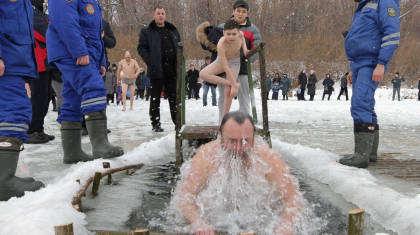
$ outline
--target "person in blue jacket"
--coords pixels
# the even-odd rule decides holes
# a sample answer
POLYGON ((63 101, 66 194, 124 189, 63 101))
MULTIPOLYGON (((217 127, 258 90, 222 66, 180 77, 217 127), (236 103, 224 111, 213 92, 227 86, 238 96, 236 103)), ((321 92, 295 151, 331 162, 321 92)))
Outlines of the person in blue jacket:
POLYGON ((25 88, 25 80, 38 79, 38 72, 34 49, 33 20, 33 9, 30 0, 18 0, 14 1, 1 1, 0 4, 0 201, 6 201, 13 197, 19 197, 24 196, 24 191, 35 191, 44 186, 42 183, 31 178, 24 178, 16 177, 15 174, 22 145, 28 138, 26 132, 31 121, 32 113, 31 103, 25 88))
POLYGON ((105 47, 102 39, 104 36, 102 26, 102 9, 99 3, 93 0, 69 0, 65 1, 49 1, 49 8, 50 22, 47 33, 47 46, 49 63, 57 67, 62 72, 63 88, 62 95, 64 99, 61 109, 61 113, 57 120, 61 125, 61 138, 64 154, 63 163, 72 163, 92 160, 96 158, 110 158, 123 155, 123 148, 111 145, 107 138, 106 91, 102 77, 105 73, 105 47), (82 115, 84 115, 91 144, 93 157, 85 153, 81 148, 81 128, 82 115))
POLYGON ((354 0, 359 3, 353 19, 353 23, 346 37, 345 44, 345 48, 348 59, 351 61, 351 72, 347 78, 349 82, 353 84, 353 93, 351 101, 351 112, 354 122, 355 150, 353 155, 339 160, 340 164, 361 168, 367 168, 370 161, 376 161, 379 142, 379 129, 377 117, 374 109, 375 105, 374 95, 379 83, 383 78, 392 57, 400 42, 399 11, 399 0, 354 0))

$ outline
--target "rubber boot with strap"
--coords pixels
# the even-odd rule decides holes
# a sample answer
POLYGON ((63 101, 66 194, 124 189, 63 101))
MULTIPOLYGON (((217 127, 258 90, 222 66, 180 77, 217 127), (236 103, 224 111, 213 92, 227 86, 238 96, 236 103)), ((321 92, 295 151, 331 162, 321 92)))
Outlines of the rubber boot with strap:
POLYGON ((22 145, 22 141, 16 138, 10 137, 6 137, 0 136, 0 201, 6 201, 13 197, 19 197, 24 196, 24 191, 35 191, 39 189, 44 186, 44 184, 31 178, 20 178, 15 176, 16 171, 19 157, 20 149, 22 145))
POLYGON ((61 121, 61 140, 64 154, 63 161, 64 164, 69 164, 73 163, 90 161, 94 160, 93 156, 85 153, 82 149, 81 145, 82 131, 82 126, 81 122, 75 122, 61 121))
POLYGON ((354 153, 352 156, 341 158, 338 162, 344 165, 360 168, 368 168, 369 162, 369 158, 371 153, 374 135, 374 124, 370 123, 355 123, 354 126, 355 148, 354 153))
POLYGON ((89 113, 85 115, 86 125, 91 143, 92 147, 92 153, 94 158, 111 158, 120 156, 124 154, 124 152, 122 148, 118 146, 114 146, 109 143, 107 135, 107 119, 106 115, 105 110, 101 111, 89 113))

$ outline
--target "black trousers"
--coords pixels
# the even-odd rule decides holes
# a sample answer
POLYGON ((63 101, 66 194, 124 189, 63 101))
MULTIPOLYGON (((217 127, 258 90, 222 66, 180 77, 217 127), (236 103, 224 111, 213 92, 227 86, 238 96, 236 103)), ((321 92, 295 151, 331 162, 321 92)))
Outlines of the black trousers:
POLYGON ((151 83, 150 106, 149 110, 149 114, 151 119, 151 124, 154 126, 160 123, 160 106, 161 94, 163 86, 164 84, 165 88, 165 95, 167 95, 170 109, 171 117, 174 124, 176 123, 176 85, 175 69, 172 75, 161 78, 150 78, 151 83))
POLYGON ((340 99, 340 98, 343 93, 344 92, 345 92, 346 98, 347 101, 348 99, 348 88, 346 87, 341 87, 340 92, 338 96, 338 99, 340 99))
POLYGON ((198 98, 199 97, 198 92, 197 83, 188 83, 188 89, 189 87, 188 94, 188 99, 190 99, 192 95, 192 91, 194 90, 194 98, 198 98))
POLYGON ((44 119, 47 114, 52 95, 52 89, 51 85, 53 73, 53 69, 48 71, 42 72, 39 73, 39 79, 33 80, 30 81, 31 96, 30 100, 32 105, 32 120, 29 126, 27 133, 31 134, 35 132, 43 132, 44 128, 44 119))
POLYGON ((141 100, 142 99, 144 98, 144 93, 145 89, 138 89, 137 92, 136 97, 137 99, 140 95, 141 100))
POLYGON ((305 91, 306 89, 301 87, 300 99, 303 100, 305 100, 304 94, 305 96, 305 91))

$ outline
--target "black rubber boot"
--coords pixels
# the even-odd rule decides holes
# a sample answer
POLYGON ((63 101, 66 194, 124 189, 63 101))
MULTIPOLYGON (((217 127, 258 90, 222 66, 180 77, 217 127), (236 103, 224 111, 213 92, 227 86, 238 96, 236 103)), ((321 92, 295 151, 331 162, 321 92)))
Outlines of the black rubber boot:
POLYGON ((355 144, 355 148, 354 153, 352 156, 341 158, 338 162, 344 165, 360 168, 368 168, 369 162, 369 158, 371 153, 374 135, 374 124, 368 123, 355 123, 354 128, 355 144))
POLYGON ((61 140, 64 154, 63 161, 64 164, 69 164, 73 163, 90 161, 94 160, 93 156, 85 153, 82 149, 81 145, 82 127, 81 122, 75 122, 61 121, 61 140))
POLYGON ((44 184, 31 178, 20 178, 15 176, 22 141, 18 139, 10 137, 6 137, 0 136, 0 201, 6 201, 13 197, 19 197, 24 196, 24 191, 35 191, 39 189, 44 186, 44 184))
POLYGON ((109 143, 107 135, 107 119, 106 115, 105 110, 101 111, 89 113, 85 115, 86 124, 88 132, 92 147, 92 153, 94 158, 111 158, 120 156, 124 154, 124 152, 122 148, 118 146, 114 146, 109 143))
POLYGON ((377 124, 375 125, 374 134, 374 138, 373 142, 372 149, 369 160, 371 162, 377 162, 378 157, 377 152, 379 144, 379 125, 377 124))

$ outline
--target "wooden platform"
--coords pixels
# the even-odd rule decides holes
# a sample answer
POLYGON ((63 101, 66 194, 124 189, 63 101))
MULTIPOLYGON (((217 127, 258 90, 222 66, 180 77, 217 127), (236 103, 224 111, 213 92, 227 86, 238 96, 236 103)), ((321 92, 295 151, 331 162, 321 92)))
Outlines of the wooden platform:
POLYGON ((373 162, 368 166, 376 168, 379 174, 388 175, 396 178, 408 180, 420 180, 420 161, 409 157, 401 153, 381 153, 376 163, 373 162))
MULTIPOLYGON (((217 126, 184 126, 182 130, 181 130, 179 134, 182 139, 216 139, 218 134, 219 127, 217 126)), ((256 129, 256 135, 260 135, 265 137, 267 133, 263 129, 257 128, 256 129)))

